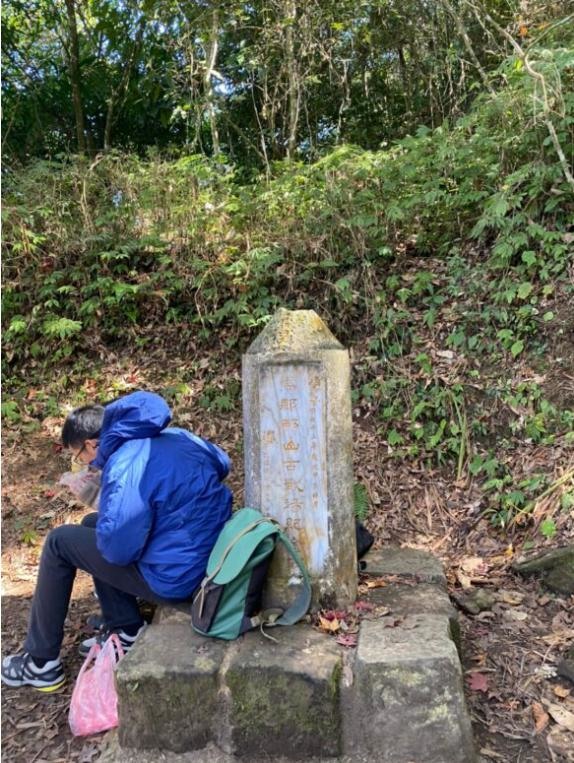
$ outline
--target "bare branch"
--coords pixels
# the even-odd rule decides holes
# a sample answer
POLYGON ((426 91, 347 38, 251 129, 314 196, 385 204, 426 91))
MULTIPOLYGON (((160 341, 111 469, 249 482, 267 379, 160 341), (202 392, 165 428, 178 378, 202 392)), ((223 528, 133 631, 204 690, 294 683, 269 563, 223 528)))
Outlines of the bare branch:
MULTIPOLYGON (((574 176, 571 171, 564 152, 561 145, 554 125, 551 119, 551 109, 546 79, 543 74, 535 69, 528 57, 527 53, 513 36, 497 22, 486 11, 483 18, 511 45, 518 57, 522 61, 525 70, 531 78, 535 80, 540 85, 542 96, 543 119, 560 162, 565 178, 574 191, 574 176)), ((471 3, 467 3, 476 10, 476 9, 471 3)))

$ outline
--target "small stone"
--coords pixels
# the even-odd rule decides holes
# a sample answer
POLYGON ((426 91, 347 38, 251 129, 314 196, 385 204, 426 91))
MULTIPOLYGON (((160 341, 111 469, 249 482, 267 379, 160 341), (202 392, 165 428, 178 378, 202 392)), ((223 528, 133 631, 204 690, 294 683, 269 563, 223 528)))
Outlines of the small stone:
POLYGON ((545 585, 551 590, 557 593, 567 595, 574 594, 574 565, 570 562, 565 562, 556 566, 546 574, 544 581, 545 585))
POLYGON ((490 610, 493 607, 496 600, 494 595, 485 589, 480 588, 476 590, 473 596, 473 599, 480 611, 490 610))
POLYGON ((520 622, 525 621, 528 617, 528 613, 522 610, 509 609, 503 613, 504 619, 509 620, 515 622, 520 622))
POLYGON ((458 604, 463 610, 472 615, 477 615, 481 612, 490 610, 494 605, 496 601, 495 596, 484 589, 477 589, 471 593, 465 594, 458 594, 453 597, 458 604))
POLYGON ((551 590, 561 594, 569 595, 574 593, 574 544, 540 554, 531 559, 518 562, 513 565, 513 569, 522 574, 543 572, 543 581, 551 590))

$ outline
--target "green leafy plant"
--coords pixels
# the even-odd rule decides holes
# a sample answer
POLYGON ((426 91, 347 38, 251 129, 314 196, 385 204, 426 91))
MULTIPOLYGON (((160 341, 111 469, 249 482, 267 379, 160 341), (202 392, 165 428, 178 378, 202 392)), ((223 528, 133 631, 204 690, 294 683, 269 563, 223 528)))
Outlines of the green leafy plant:
POLYGON ((355 517, 361 522, 365 521, 368 515, 369 507, 369 498, 366 486, 359 482, 355 482, 353 485, 353 504, 355 517))
POLYGON ((545 538, 550 540, 556 535, 557 529, 555 521, 551 518, 547 518, 541 522, 540 527, 540 532, 545 538))

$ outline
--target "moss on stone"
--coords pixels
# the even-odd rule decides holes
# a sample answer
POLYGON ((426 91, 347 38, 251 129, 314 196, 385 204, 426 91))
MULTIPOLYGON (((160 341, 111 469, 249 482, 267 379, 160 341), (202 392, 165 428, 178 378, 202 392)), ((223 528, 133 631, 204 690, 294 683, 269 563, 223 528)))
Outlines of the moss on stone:
POLYGON ((327 680, 320 681, 308 676, 291 674, 275 668, 235 670, 227 674, 227 681, 232 697, 231 719, 234 741, 240 755, 242 750, 267 754, 279 753, 294 756, 312 751, 317 754, 326 752, 335 755, 340 753, 340 719, 338 708, 341 672, 341 665, 337 663, 327 680))

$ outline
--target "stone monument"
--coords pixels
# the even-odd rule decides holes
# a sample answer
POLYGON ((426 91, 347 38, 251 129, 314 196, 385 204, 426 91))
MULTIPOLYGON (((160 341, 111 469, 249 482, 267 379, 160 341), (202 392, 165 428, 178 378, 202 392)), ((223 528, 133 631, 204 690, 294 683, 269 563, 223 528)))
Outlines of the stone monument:
MULTIPOLYGON (((279 309, 258 338, 252 343, 243 359, 243 412, 245 443, 245 503, 280 522, 299 549, 310 573, 313 589, 312 608, 343 607, 355 601, 357 585, 356 539, 353 508, 352 431, 350 389, 350 366, 348 353, 314 311, 279 309)), ((300 584, 299 573, 281 549, 275 556, 269 577, 268 604, 284 604, 293 598, 292 589, 300 584)))
MULTIPOLYGON (((456 647, 457 617, 449 599, 441 563, 419 550, 385 548, 367 555, 367 574, 384 581, 371 589, 356 612, 368 610, 357 634, 356 649, 306 623, 273 630, 273 637, 256 629, 231 643, 205 638, 192 631, 188 613, 160 609, 155 620, 118 666, 119 748, 100 763, 156 761, 167 751, 186 752, 199 750, 196 761, 293 760, 368 761, 372 763, 471 763, 475 760, 470 722, 464 700, 462 671, 456 647)), ((246 503, 279 520, 298 546, 311 574, 314 606, 345 608, 356 600, 357 574, 353 496, 349 355, 314 312, 279 310, 249 349, 243 360, 246 503)), ((268 604, 287 605, 301 579, 288 558, 275 553, 268 604)))

